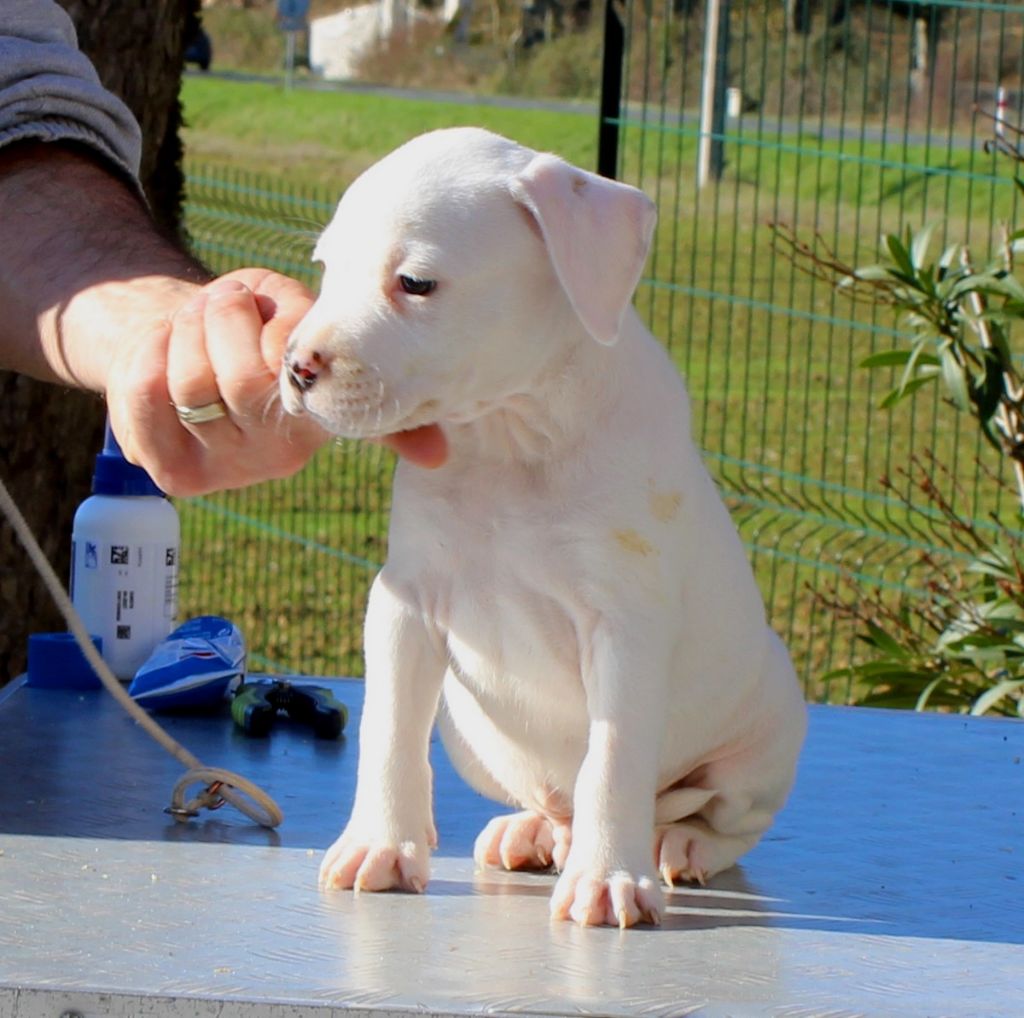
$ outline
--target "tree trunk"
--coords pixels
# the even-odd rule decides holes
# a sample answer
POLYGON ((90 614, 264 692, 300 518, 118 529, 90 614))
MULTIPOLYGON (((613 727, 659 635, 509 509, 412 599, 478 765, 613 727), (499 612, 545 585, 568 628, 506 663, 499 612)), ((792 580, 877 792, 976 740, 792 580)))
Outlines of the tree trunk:
MULTIPOLYGON (((61 0, 76 24, 81 48, 94 63, 104 84, 126 102, 142 125, 144 142, 140 176, 156 220, 165 233, 178 234, 183 189, 179 132, 181 117, 178 99, 186 31, 198 8, 198 0, 61 0)), ((0 462, 4 479, 60 576, 68 575, 71 523, 75 508, 88 494, 94 456, 102 445, 103 401, 94 395, 71 391, 0 371, 0 462)), ((26 642, 30 632, 66 629, 9 527, 0 522, 0 686, 24 669, 26 642)))

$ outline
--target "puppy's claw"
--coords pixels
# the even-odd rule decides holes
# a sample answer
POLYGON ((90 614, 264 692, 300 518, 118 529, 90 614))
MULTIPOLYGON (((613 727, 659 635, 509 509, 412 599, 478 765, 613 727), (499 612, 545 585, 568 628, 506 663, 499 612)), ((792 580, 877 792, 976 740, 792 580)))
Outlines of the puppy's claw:
POLYGON ((620 929, 625 929, 630 926, 629 917, 625 908, 621 908, 618 913, 618 923, 620 929))
POLYGON ((671 889, 675 888, 673 873, 672 869, 667 863, 661 867, 661 876, 664 883, 671 889))
POLYGON ((640 921, 655 926, 661 926, 661 917, 659 912, 655 909, 647 909, 642 913, 640 921))

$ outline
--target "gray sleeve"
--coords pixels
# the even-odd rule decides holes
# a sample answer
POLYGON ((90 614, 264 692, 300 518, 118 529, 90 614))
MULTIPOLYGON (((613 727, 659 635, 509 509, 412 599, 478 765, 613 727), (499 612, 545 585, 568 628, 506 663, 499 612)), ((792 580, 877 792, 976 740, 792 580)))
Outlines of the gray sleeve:
POLYGON ((74 26, 65 11, 52 0, 0 0, 0 146, 19 140, 74 141, 94 148, 132 177, 137 177, 141 153, 141 132, 135 119, 125 104, 101 85, 94 67, 78 49, 74 26))

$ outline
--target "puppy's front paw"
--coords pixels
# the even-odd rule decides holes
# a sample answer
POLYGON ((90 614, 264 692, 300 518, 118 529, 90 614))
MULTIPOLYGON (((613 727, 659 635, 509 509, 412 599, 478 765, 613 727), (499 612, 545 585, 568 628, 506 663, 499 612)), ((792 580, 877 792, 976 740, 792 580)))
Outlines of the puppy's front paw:
POLYGON ((360 836, 360 832, 347 829, 326 852, 320 868, 319 883, 322 889, 354 889, 358 891, 381 891, 393 889, 422 893, 429 879, 429 848, 426 840, 377 839, 360 836))
POLYGON ((570 919, 581 925, 607 925, 625 928, 641 923, 659 924, 663 908, 663 892, 653 876, 643 875, 637 877, 625 870, 609 871, 600 867, 574 868, 571 863, 558 880, 551 900, 551 915, 557 919, 570 919))

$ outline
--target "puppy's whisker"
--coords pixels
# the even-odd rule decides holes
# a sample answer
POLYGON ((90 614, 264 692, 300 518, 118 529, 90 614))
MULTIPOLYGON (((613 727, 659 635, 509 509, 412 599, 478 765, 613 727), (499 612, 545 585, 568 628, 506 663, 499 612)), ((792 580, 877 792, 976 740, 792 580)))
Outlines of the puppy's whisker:
POLYGON ((287 418, 281 402, 280 391, 275 385, 268 392, 266 397, 263 402, 260 413, 261 423, 266 424, 270 421, 272 412, 276 410, 277 421, 275 422, 279 425, 287 418))

